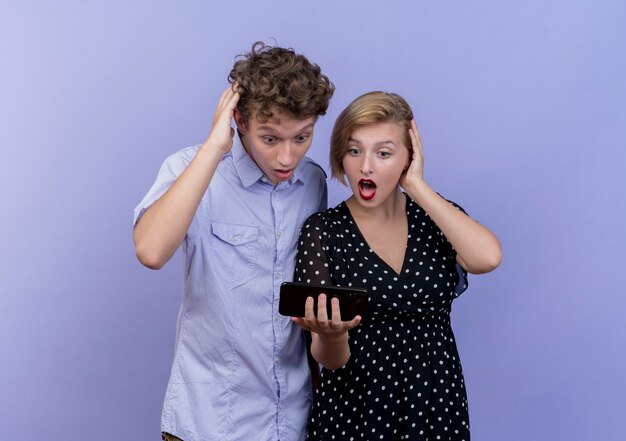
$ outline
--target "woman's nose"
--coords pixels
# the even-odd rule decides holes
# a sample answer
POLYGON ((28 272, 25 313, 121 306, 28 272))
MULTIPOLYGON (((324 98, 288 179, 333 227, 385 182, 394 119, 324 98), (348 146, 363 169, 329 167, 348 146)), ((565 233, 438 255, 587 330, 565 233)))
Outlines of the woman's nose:
POLYGON ((362 174, 366 175, 371 174, 373 170, 373 166, 372 162, 369 157, 369 155, 363 155, 360 170, 362 174))

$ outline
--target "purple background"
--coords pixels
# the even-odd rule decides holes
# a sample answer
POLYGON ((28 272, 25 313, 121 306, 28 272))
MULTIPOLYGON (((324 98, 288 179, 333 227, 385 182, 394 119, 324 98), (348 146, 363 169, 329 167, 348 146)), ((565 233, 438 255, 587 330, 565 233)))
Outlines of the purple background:
MULTIPOLYGON (((92 1, 3 1, 0 7, 0 226, 0 428, 4 440, 158 440, 160 411, 173 351, 175 320, 181 296, 180 256, 156 273, 142 267, 134 257, 131 228, 132 210, 148 190, 164 157, 180 148, 202 141, 208 132, 214 108, 235 57, 260 38, 295 48, 320 65, 338 87, 327 116, 319 121, 311 155, 327 168, 327 144, 334 119, 347 103, 362 92, 378 89, 399 92, 412 104, 425 145, 427 179, 436 190, 459 203, 500 237, 505 257, 502 266, 491 275, 470 277, 470 289, 454 304, 453 321, 468 386, 474 440, 624 440, 626 351, 624 270, 626 95, 626 4, 622 1, 376 1, 256 2, 92 1)), ((347 189, 332 183, 329 203, 336 204, 347 195, 347 189)))

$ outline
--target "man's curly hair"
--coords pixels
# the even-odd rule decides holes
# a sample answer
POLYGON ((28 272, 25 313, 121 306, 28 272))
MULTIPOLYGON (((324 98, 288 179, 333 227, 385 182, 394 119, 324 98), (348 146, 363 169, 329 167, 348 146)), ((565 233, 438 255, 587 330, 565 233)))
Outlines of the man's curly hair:
POLYGON ((250 52, 242 55, 235 63, 228 77, 229 83, 236 83, 240 97, 237 107, 246 125, 252 112, 259 122, 263 123, 272 117, 274 111, 285 112, 298 119, 304 119, 325 114, 335 88, 327 76, 323 75, 318 65, 310 63, 306 57, 295 53, 294 49, 268 46, 259 41, 254 43, 250 52))

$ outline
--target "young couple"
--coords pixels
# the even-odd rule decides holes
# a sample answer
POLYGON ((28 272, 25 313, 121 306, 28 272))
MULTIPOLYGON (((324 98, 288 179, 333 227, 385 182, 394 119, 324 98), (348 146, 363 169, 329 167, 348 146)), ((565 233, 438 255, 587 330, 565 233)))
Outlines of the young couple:
POLYGON ((376 439, 469 440, 469 424, 463 376, 449 320, 452 300, 466 289, 466 274, 492 271, 501 261, 501 248, 495 236, 429 187, 424 179, 422 145, 409 105, 395 93, 373 92, 360 96, 341 113, 333 129, 330 157, 333 176, 350 186, 354 195, 336 207, 326 211, 326 177, 324 171, 305 155, 311 144, 317 117, 325 113, 335 87, 317 66, 292 50, 255 43, 250 51, 235 63, 214 115, 211 131, 203 144, 182 150, 166 159, 151 189, 135 210, 134 240, 138 259, 149 268, 161 268, 182 244, 184 271, 184 295, 177 323, 175 355, 162 413, 163 440, 325 440, 376 439), (332 321, 327 318, 323 293, 315 312, 312 297, 307 300, 305 317, 291 319, 278 314, 280 284, 291 279, 314 284, 364 287, 369 291, 369 316, 341 322, 336 298, 332 302, 332 321), (317 376, 318 363, 323 366, 317 389, 312 394, 311 379, 317 376), (307 341, 314 361, 307 361, 307 341))

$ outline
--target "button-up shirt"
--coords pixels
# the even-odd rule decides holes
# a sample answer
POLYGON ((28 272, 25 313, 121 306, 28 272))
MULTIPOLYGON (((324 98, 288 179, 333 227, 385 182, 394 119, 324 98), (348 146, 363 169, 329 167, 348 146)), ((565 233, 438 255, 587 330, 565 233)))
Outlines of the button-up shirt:
MULTIPOLYGON (((312 213, 326 208, 326 184, 324 171, 306 156, 294 171, 292 178, 275 186, 263 173, 246 152, 236 135, 232 151, 223 157, 199 206, 182 244, 184 292, 177 323, 175 355, 163 407, 161 430, 189 441, 230 440, 291 441, 304 439, 311 401, 310 371, 307 362, 305 340, 301 331, 290 319, 278 314, 280 283, 293 277, 297 238, 302 224, 312 213)), ((147 208, 166 192, 195 156, 199 146, 184 149, 165 160, 151 189, 135 210, 135 224, 147 208)))

